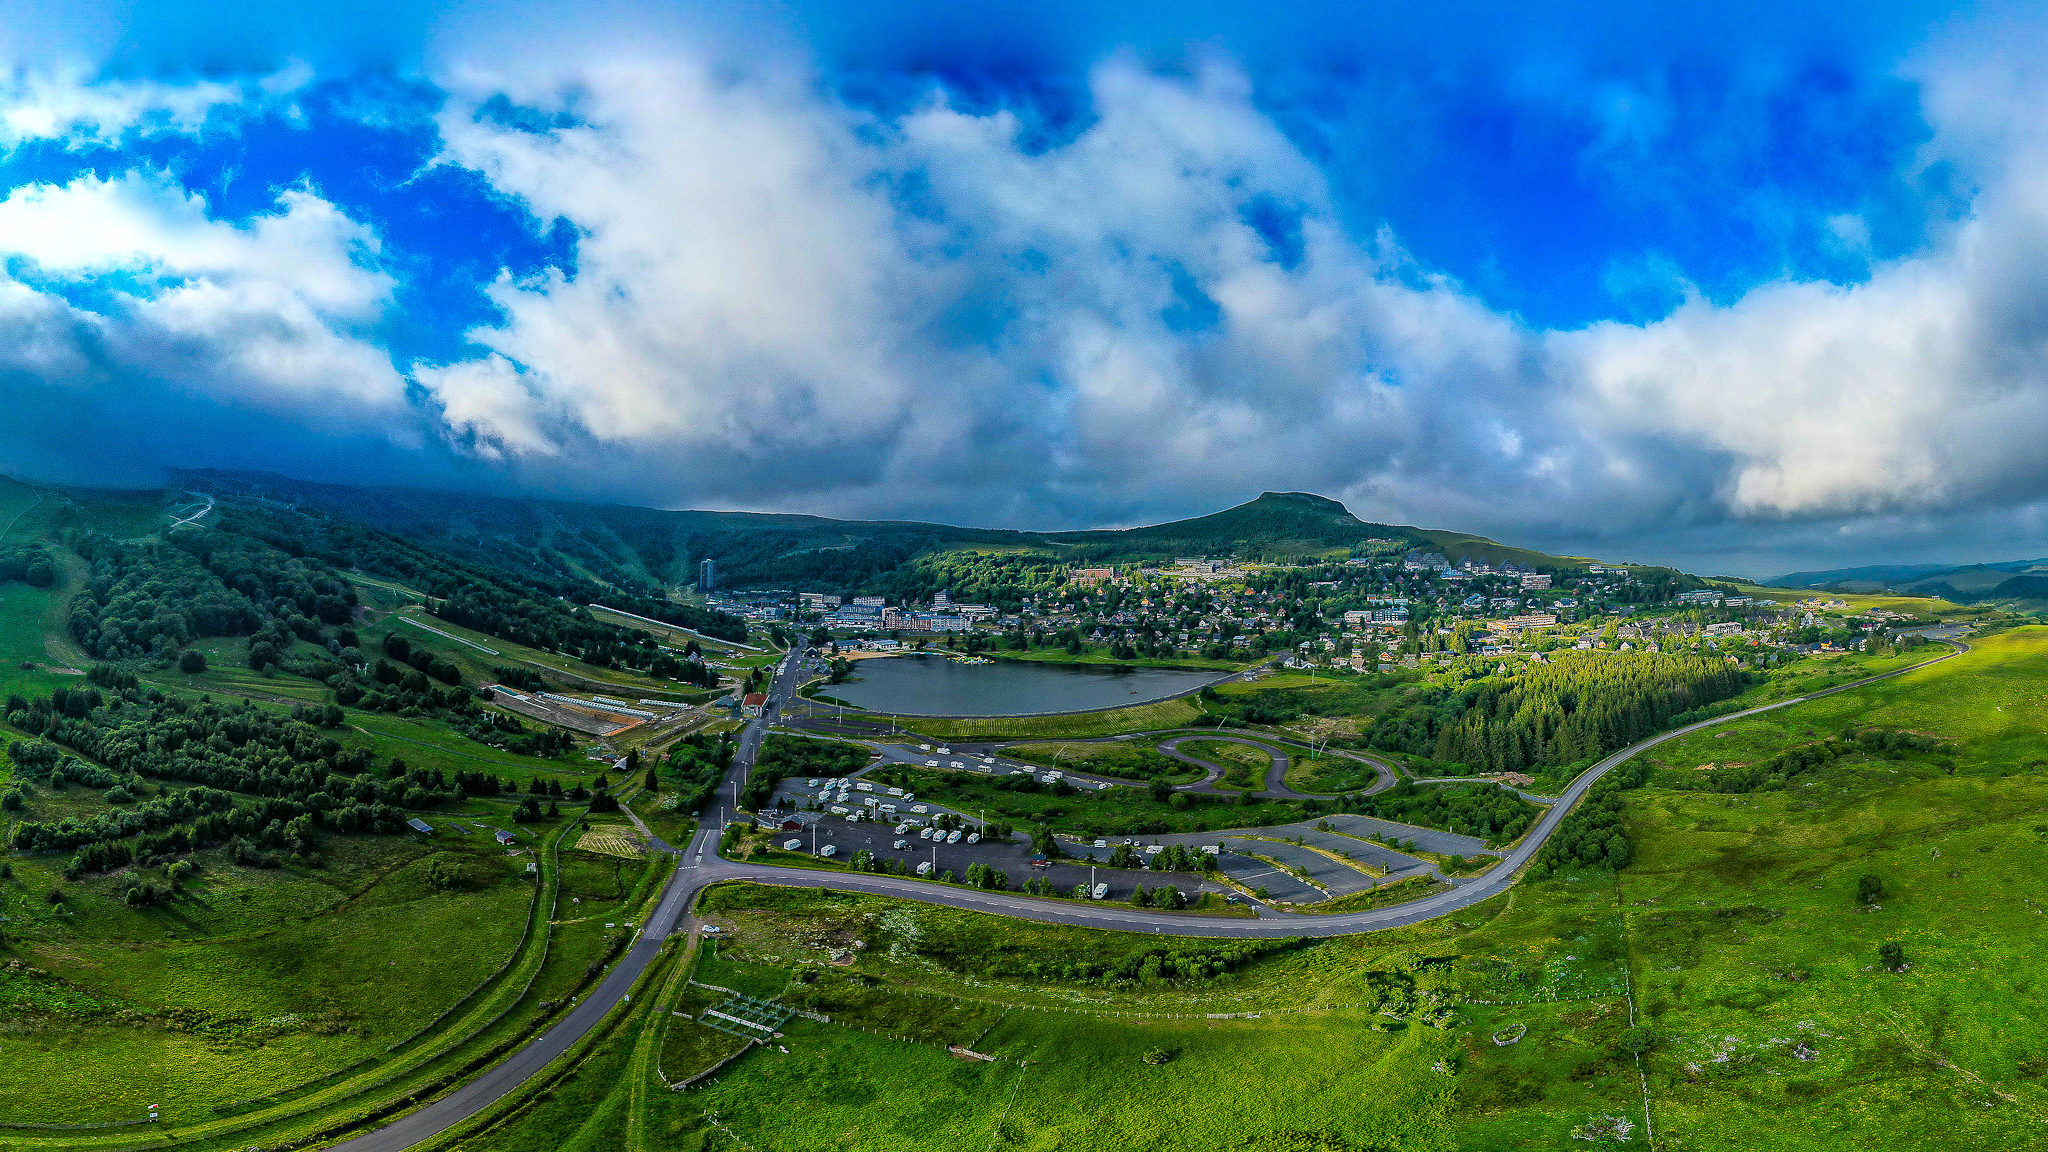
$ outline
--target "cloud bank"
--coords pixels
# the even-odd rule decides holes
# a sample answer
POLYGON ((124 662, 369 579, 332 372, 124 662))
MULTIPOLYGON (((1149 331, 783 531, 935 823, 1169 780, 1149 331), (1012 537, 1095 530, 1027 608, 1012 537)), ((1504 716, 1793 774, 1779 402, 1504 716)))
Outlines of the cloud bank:
MULTIPOLYGON (((927 78, 895 101, 860 101, 806 68, 732 68, 678 50, 599 65, 443 70, 430 112, 401 128, 424 143, 387 185, 453 177, 555 249, 546 257, 472 270, 479 319, 433 355, 405 347, 403 292, 427 265, 476 264, 460 237, 396 244, 376 202, 339 202, 312 175, 264 189, 201 186, 161 142, 237 134, 248 117, 293 118, 316 85, 300 70, 239 81, 93 83, 73 75, 24 76, 0 100, 0 144, 14 158, 74 155, 87 169, 13 179, 0 202, 0 383, 43 423, 0 433, 0 462, 69 478, 178 465, 261 465, 351 479, 449 478, 660 504, 795 509, 1025 526, 1120 522, 1196 512, 1270 488, 1322 490, 1368 516, 1585 544, 1653 541, 1669 555, 1739 552, 1731 532, 1774 541, 1788 560, 1868 528, 1928 539, 1943 524, 2038 526, 2048 478, 2034 435, 2048 420, 2048 164, 2024 89, 1996 91, 1996 66, 1923 69, 1930 141, 1910 162, 1966 190, 1911 251, 1875 256, 1854 212, 1829 219, 1860 274, 1831 280, 1789 271, 1712 297, 1667 274, 1679 304, 1652 317, 1544 329, 1414 253, 1391 223, 1360 227, 1349 181, 1246 69, 1217 58, 1168 72, 1122 57, 1095 66, 1063 118, 1018 95, 991 100, 927 78)), ((368 131, 400 118, 366 89, 341 101, 368 131)), ((1607 164, 1618 146, 1611 131, 1587 151, 1607 164)))

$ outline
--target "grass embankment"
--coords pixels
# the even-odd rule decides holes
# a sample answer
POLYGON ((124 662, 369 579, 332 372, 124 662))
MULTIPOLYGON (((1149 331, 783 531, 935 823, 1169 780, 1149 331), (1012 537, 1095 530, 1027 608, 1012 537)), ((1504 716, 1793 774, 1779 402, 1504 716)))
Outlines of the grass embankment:
POLYGON ((1174 785, 1202 778, 1203 771, 1160 754, 1156 749, 1157 739, 1146 738, 1103 743, 1076 741, 1045 741, 1008 744, 1001 749, 1004 755, 1047 767, 1076 771, 1113 778, 1138 781, 1162 778, 1174 785))
MULTIPOLYGON (((736 933, 697 979, 761 992, 779 987, 786 1001, 829 1016, 831 1023, 792 1018, 778 1042, 753 1049, 686 1094, 646 1093, 641 1111, 627 1104, 636 1085, 609 1076, 618 1058, 599 1055, 577 1081, 575 1107, 545 1102, 474 1147, 499 1152, 529 1149, 618 1147, 642 1123, 660 1147, 891 1149, 940 1141, 979 1148, 992 1139, 1022 1147, 1169 1146, 1201 1150, 1440 1146, 1449 1120, 1451 1078, 1435 1065, 1456 1058, 1451 1034, 1406 1020, 1429 1009, 1408 973, 1409 958, 1488 918, 1488 909, 1470 910, 1468 921, 1357 940, 1275 946, 1211 976, 1180 979, 1147 976, 1146 960, 1219 958, 1238 945, 1032 924, 883 899, 741 885, 713 890, 705 905, 736 933), (1123 968, 1130 976, 1036 978, 1016 974, 1024 965, 1076 972, 1123 968), (615 1115, 615 1129, 592 1131, 592 1117, 615 1115), (985 1061, 951 1055, 953 1045, 995 1058, 985 1061)), ((698 1026, 677 1020, 662 1054, 706 1067, 721 1051, 698 1026)), ((699 1011, 714 999, 700 995, 679 1002, 699 1011)))
POLYGON ((902 728, 936 739, 961 742, 1035 740, 1108 736, 1186 726, 1202 713, 1199 702, 1190 696, 1103 711, 1032 717, 933 718, 929 717, 896 717, 902 728))

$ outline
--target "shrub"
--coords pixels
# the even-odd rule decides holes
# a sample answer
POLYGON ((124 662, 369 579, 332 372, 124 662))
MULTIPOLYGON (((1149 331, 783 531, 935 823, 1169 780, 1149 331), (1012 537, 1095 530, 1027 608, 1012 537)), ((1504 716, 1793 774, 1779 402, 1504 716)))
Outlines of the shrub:
POLYGON ((1617 1048, 1623 1052, 1639 1056, 1652 1050, 1661 1038, 1651 1029, 1643 1026, 1632 1026, 1621 1033, 1617 1040, 1617 1048))
POLYGON ((178 667, 180 671, 189 674, 204 673, 207 669, 207 662, 203 653, 194 649, 187 649, 179 656, 178 667))

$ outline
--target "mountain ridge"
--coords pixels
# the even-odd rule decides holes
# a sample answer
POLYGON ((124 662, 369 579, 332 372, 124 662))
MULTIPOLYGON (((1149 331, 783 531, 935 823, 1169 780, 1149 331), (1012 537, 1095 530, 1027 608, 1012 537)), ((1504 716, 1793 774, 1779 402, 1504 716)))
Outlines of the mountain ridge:
POLYGON ((1770 582, 1780 587, 1820 589, 1847 592, 1892 592, 1911 595, 1936 596, 1961 603, 2011 599, 2048 600, 2048 558, 1953 565, 1929 564, 1909 565, 1880 565, 1789 573, 1770 582))
POLYGON ((927 551, 981 547, 1025 551, 1042 550, 1075 563, 1116 563, 1194 554, 1277 560, 1369 550, 1379 554, 1418 549, 1443 553, 1454 562, 1468 558, 1552 568, 1582 567, 1585 558, 1555 556, 1464 533, 1362 521, 1338 501, 1314 493, 1269 491, 1243 503, 1197 517, 1129 528, 1042 530, 976 528, 913 520, 846 520, 806 514, 646 508, 641 506, 310 482, 272 473, 197 470, 174 473, 175 484, 215 495, 282 502, 352 518, 408 539, 551 577, 571 574, 608 583, 669 585, 694 583, 698 561, 711 559, 723 586, 854 587, 927 551))

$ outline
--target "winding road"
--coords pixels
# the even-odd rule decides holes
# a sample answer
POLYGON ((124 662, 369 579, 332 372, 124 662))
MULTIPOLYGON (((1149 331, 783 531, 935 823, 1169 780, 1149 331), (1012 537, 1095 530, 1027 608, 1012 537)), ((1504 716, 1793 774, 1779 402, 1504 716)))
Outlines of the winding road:
MULTIPOLYGON (((706 820, 686 846, 652 916, 604 981, 560 1022, 497 1065, 439 1099, 383 1127, 335 1146, 348 1152, 399 1152, 437 1135, 497 1102, 565 1053, 626 997, 671 933, 696 927, 688 912, 698 892, 712 884, 735 881, 864 892, 1045 922, 1096 928, 1197 937, 1327 937, 1411 925, 1467 908, 1506 891, 1579 801, 1604 775, 1649 749, 1691 733, 1847 691, 1928 667, 1968 651, 1961 641, 1941 639, 1952 650, 1936 658, 1813 693, 1704 720, 1640 741, 1603 759, 1572 782, 1496 868, 1435 895, 1375 910, 1332 914, 1266 913, 1255 919, 1222 919, 951 887, 903 877, 766 867, 725 860, 716 851, 723 819, 706 820)), ((747 725, 720 795, 735 808, 746 776, 770 729, 800 680, 802 641, 796 642, 774 678, 763 715, 747 725)))

